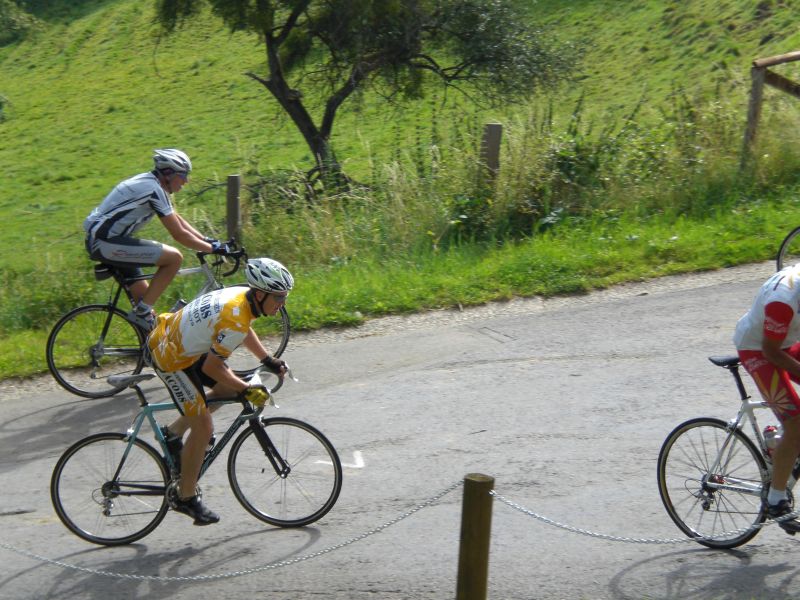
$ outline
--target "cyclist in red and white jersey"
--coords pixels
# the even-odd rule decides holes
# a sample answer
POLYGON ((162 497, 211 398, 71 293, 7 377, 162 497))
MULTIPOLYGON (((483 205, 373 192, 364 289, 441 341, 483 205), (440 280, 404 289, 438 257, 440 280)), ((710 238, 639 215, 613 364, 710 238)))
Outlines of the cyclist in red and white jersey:
MULTIPOLYGON (((786 490, 789 477, 796 459, 800 454, 800 397, 792 382, 800 384, 800 263, 777 272, 762 285, 750 309, 737 323, 734 339, 742 364, 755 381, 761 394, 782 424, 783 431, 782 438, 772 455, 773 469, 772 479, 767 501, 769 517, 775 518, 792 513, 792 508, 786 490)), ((780 522, 781 527, 792 535, 800 531, 800 521, 793 519, 780 522)))
POLYGON ((252 322, 261 315, 275 315, 284 304, 294 282, 292 275, 280 262, 267 258, 248 260, 245 271, 249 287, 241 286, 220 289, 198 297, 176 313, 159 315, 157 322, 147 341, 154 369, 166 385, 182 416, 163 430, 171 453, 180 453, 179 459, 181 475, 176 497, 169 499, 173 509, 193 517, 197 526, 218 522, 219 517, 204 505, 196 494, 196 485, 206 448, 213 433, 213 422, 207 406, 204 386, 211 389, 211 395, 221 397, 241 396, 256 405, 263 405, 269 397, 263 387, 250 386, 230 369, 224 361, 242 343, 270 371, 282 377, 286 371, 286 362, 270 356, 251 327, 252 322), (189 433, 181 449, 181 439, 188 429, 189 433))
POLYGON ((149 286, 146 281, 139 281, 130 286, 135 305, 128 318, 147 329, 153 328, 152 307, 181 267, 182 255, 176 248, 150 240, 139 239, 132 236, 156 215, 173 238, 187 247, 200 252, 225 254, 229 249, 217 240, 206 238, 176 212, 168 194, 178 193, 188 180, 192 167, 189 157, 182 151, 175 149, 154 150, 154 169, 150 172, 139 174, 118 184, 92 212, 85 220, 83 226, 86 233, 86 249, 92 259, 115 266, 127 277, 134 277, 141 274, 140 266, 155 264, 158 268, 149 286))

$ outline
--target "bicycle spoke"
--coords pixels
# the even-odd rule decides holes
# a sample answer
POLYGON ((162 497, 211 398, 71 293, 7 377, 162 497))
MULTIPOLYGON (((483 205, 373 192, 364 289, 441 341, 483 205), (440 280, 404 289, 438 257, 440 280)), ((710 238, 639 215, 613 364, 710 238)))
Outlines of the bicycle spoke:
POLYGON ((317 430, 297 420, 285 418, 275 418, 264 420, 264 430, 272 441, 281 457, 291 469, 284 477, 277 475, 272 465, 268 463, 257 437, 249 429, 236 440, 229 456, 229 476, 234 493, 243 506, 256 517, 274 525, 285 526, 300 526, 315 521, 328 512, 337 498, 341 487, 341 465, 333 447, 317 430))
POLYGON ((659 490, 667 512, 673 520, 684 532, 693 537, 702 536, 711 538, 697 541, 710 547, 729 548, 744 544, 757 532, 751 526, 764 521, 765 515, 762 499, 767 473, 763 458, 752 442, 738 430, 730 431, 724 422, 714 419, 695 419, 676 428, 665 441, 658 459, 659 490))
POLYGON ((160 455, 151 447, 140 440, 135 440, 129 449, 125 461, 120 462, 129 444, 125 434, 109 433, 90 436, 70 447, 58 461, 51 480, 51 497, 58 516, 73 533, 91 542, 106 545, 129 543, 142 537, 154 529, 163 518, 168 509, 164 493, 168 477, 160 455), (120 477, 112 479, 118 471, 120 477))

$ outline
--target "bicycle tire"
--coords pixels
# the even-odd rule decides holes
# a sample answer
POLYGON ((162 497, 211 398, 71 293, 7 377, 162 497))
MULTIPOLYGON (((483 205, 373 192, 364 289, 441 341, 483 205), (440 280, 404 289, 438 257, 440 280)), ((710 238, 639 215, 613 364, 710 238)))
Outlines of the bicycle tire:
POLYGON ((781 244, 776 260, 777 271, 781 271, 784 267, 793 265, 800 262, 800 226, 790 232, 784 239, 781 244))
POLYGON ((713 418, 697 418, 685 422, 674 429, 665 440, 659 453, 657 469, 659 492, 668 514, 681 531, 704 546, 719 549, 735 548, 751 540, 761 529, 752 527, 766 521, 765 499, 769 483, 769 473, 762 453, 748 437, 739 430, 732 431, 733 442, 728 448, 717 473, 708 472, 730 432, 727 422, 713 418), (716 485, 736 486, 740 490, 715 488, 716 485))
POLYGON ((319 430, 304 422, 287 417, 261 418, 260 423, 282 457, 291 466, 291 471, 284 477, 278 476, 250 426, 234 442, 228 458, 228 476, 232 491, 243 507, 255 517, 269 524, 281 527, 300 527, 319 520, 334 506, 342 487, 342 468, 338 455, 329 440, 319 430))
POLYGON ((51 501, 60 520, 72 533, 89 542, 109 546, 128 544, 142 538, 154 530, 164 518, 169 508, 165 493, 169 477, 166 465, 160 454, 150 445, 139 439, 134 440, 124 464, 120 467, 121 459, 129 443, 124 433, 99 433, 87 437, 70 446, 62 455, 54 468, 50 485, 51 501), (119 466, 119 475, 113 480, 119 466))
POLYGON ((58 384, 74 394, 87 398, 98 398, 112 396, 125 388, 108 384, 106 378, 113 374, 129 375, 138 374, 145 365, 142 350, 146 335, 141 329, 126 319, 126 314, 121 310, 108 304, 81 306, 65 314, 55 325, 49 334, 46 346, 46 357, 48 368, 58 384), (106 336, 101 336, 110 312, 111 318, 106 336))
MULTIPOLYGON (((281 307, 278 314, 274 317, 261 316, 256 323, 267 321, 269 330, 259 336, 262 342, 274 357, 278 358, 283 354, 288 344, 291 332, 291 325, 289 315, 285 307, 281 307)), ((250 374, 262 364, 242 344, 231 355, 226 361, 237 376, 245 376, 250 374)))

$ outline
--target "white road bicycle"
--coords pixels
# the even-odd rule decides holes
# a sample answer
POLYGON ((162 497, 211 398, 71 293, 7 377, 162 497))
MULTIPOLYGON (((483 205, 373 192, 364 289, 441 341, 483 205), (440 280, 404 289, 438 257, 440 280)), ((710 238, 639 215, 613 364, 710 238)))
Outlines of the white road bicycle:
MULTIPOLYGON (((676 427, 664 441, 658 458, 657 475, 660 495, 668 514, 681 531, 707 547, 725 549, 737 547, 750 541, 759 531, 767 516, 765 501, 771 479, 772 463, 764 435, 756 417, 756 410, 770 408, 764 400, 753 400, 747 394, 739 371, 740 361, 738 356, 710 357, 712 363, 728 370, 733 376, 740 396, 741 406, 736 417, 727 422, 716 418, 702 417, 689 420, 676 427)), ((797 459, 789 483, 790 502, 794 502, 791 491, 800 475, 800 459, 797 459)))

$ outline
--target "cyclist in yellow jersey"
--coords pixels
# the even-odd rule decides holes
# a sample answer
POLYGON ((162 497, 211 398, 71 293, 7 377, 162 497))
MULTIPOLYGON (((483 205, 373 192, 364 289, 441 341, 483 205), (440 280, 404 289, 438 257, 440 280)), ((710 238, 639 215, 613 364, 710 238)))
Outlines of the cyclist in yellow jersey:
POLYGON ((167 386, 181 416, 166 428, 162 428, 171 452, 180 453, 181 474, 176 497, 169 499, 173 509, 193 517, 196 525, 216 523, 220 517, 204 505, 196 494, 197 481, 207 445, 213 433, 213 421, 206 405, 204 387, 211 388, 211 396, 231 396, 240 394, 253 404, 262 405, 267 399, 267 392, 262 387, 252 387, 234 374, 225 361, 236 348, 242 344, 259 359, 266 368, 282 377, 286 371, 286 363, 271 356, 261 343, 250 324, 261 315, 275 315, 283 305, 294 283, 292 275, 280 262, 267 258, 249 259, 245 270, 249 287, 232 287, 214 291, 197 298, 176 313, 159 315, 156 325, 147 341, 155 371, 167 386), (187 429, 189 433, 181 450, 182 438, 187 429))

